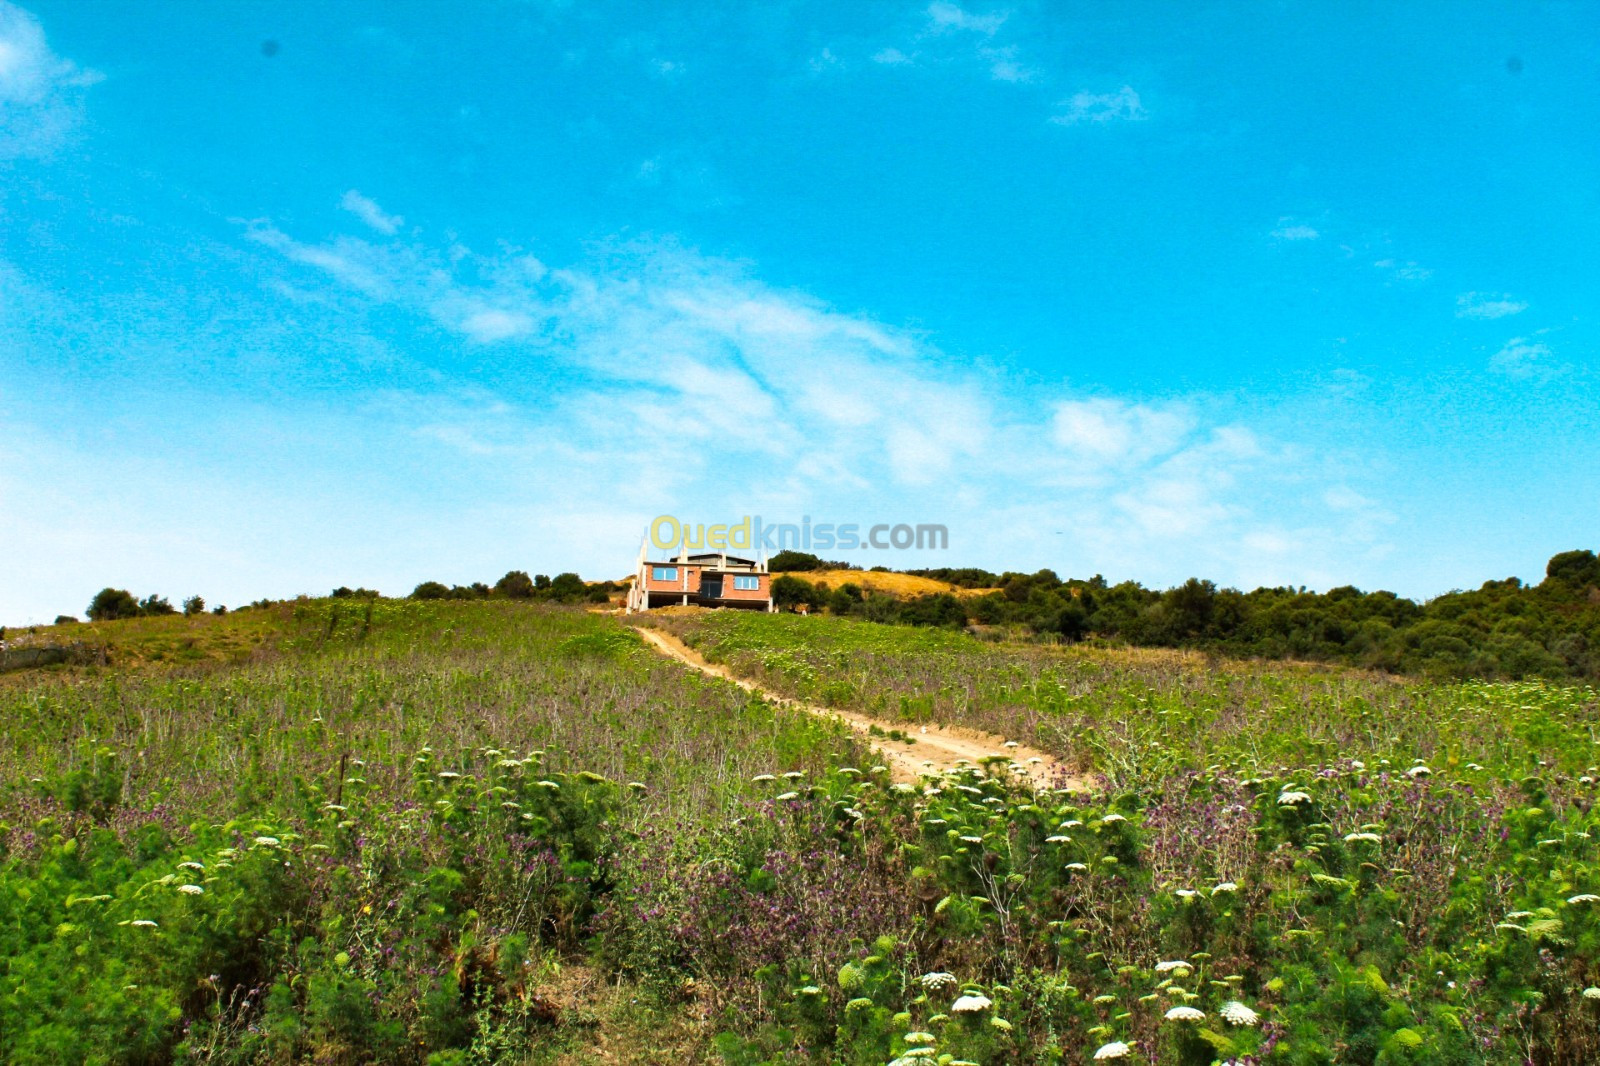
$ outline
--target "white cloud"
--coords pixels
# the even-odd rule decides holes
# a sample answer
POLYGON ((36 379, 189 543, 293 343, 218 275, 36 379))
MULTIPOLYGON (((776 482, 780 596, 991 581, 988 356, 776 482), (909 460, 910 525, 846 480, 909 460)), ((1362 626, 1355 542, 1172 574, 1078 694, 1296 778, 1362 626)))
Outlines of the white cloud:
MULTIPOLYGON (((1313 510, 1314 518, 1282 529, 1332 557, 1368 519, 1329 485, 1308 478, 1295 452, 1223 413, 1214 399, 1139 401, 1014 385, 951 361, 924 336, 764 284, 743 265, 706 258, 667 241, 614 244, 556 270, 518 252, 482 255, 454 244, 431 248, 418 234, 392 242, 343 237, 319 245, 299 242, 264 222, 245 233, 282 259, 263 287, 289 283, 297 293, 326 286, 335 293, 320 305, 335 315, 353 299, 413 311, 468 345, 496 344, 498 401, 407 408, 416 440, 449 449, 459 462, 493 462, 499 470, 551 471, 641 511, 637 521, 667 511, 763 513, 783 521, 803 508, 837 522, 897 517, 949 522, 965 556, 986 561, 1068 544, 1052 536, 1066 527, 1072 572, 1166 574, 1168 564, 1228 580, 1251 558, 1263 575, 1286 581, 1309 573, 1303 553, 1268 566, 1269 553, 1249 550, 1287 514, 1313 510)), ((609 531, 592 535, 583 548, 604 558, 609 531)), ((625 557, 638 529, 613 531, 625 557)), ((440 363, 444 381, 460 372, 440 363)))
POLYGON ((1511 339, 1491 357, 1490 365, 1493 370, 1515 378, 1545 377, 1558 372, 1558 368, 1549 363, 1554 352, 1548 345, 1531 337, 1517 337, 1511 339))
POLYGON ((1433 271, 1413 261, 1402 261, 1392 258, 1384 258, 1373 263, 1375 267, 1388 273, 1392 277, 1401 281, 1416 282, 1425 281, 1432 277, 1433 271))
POLYGON ((386 235, 394 236, 405 221, 401 216, 387 214, 376 202, 356 190, 352 189, 345 193, 340 202, 341 208, 353 214, 373 229, 386 235))
POLYGON ((1271 232, 1271 236, 1279 240, 1294 241, 1316 240, 1321 236, 1320 232, 1310 225, 1287 218, 1279 219, 1279 226, 1271 232))
POLYGON ((842 60, 832 51, 831 47, 825 47, 808 62, 809 70, 814 74, 820 74, 842 66, 842 60))
POLYGON ((1065 125, 1073 125, 1085 122, 1102 123, 1121 120, 1130 121, 1140 121, 1149 117, 1142 104, 1139 95, 1131 86, 1126 85, 1114 93, 1095 94, 1083 89, 1057 105, 1067 109, 1051 117, 1050 122, 1065 125))
POLYGON ((1463 318, 1486 319, 1496 319, 1518 314, 1527 309, 1528 304, 1505 293, 1489 293, 1468 292, 1458 295, 1456 316, 1463 318))
POLYGON ((459 322, 460 330, 479 343, 491 343, 525 335, 534 328, 534 320, 526 314, 493 308, 483 308, 466 313, 459 322))
POLYGON ((1052 422, 1052 439, 1072 456, 1098 464, 1117 465, 1170 451, 1193 430, 1195 419, 1188 410, 1180 406, 1159 407, 1110 399, 1064 401, 1056 406, 1052 422))
POLYGON ((103 79, 100 73, 82 68, 50 51, 41 25, 33 15, 11 4, 0 0, 0 158, 46 158, 64 143, 82 119, 84 90, 103 79))
POLYGON ((1372 501, 1344 485, 1335 485, 1326 490, 1323 494, 1323 500, 1329 508, 1340 511, 1355 511, 1364 509, 1372 506, 1372 501))
POLYGON ((1024 62, 1017 45, 997 44, 994 40, 1009 16, 1009 10, 981 14, 973 13, 953 3, 940 1, 929 5, 925 12, 926 22, 924 30, 915 37, 920 49, 911 51, 898 47, 884 47, 871 55, 872 62, 889 66, 908 66, 925 56, 936 62, 969 62, 974 58, 983 64, 992 80, 1015 84, 1037 82, 1041 77, 1040 72, 1024 62))
POLYGON ((980 39, 973 54, 986 65, 993 80, 1011 83, 1029 83, 1039 79, 1040 73, 1022 61, 1017 46, 988 43, 999 31, 1009 16, 1010 11, 999 11, 981 15, 970 12, 955 4, 940 0, 927 7, 928 33, 935 36, 957 33, 971 34, 980 39))
POLYGON ((1029 83, 1039 79, 1039 72, 1021 62, 1018 57, 1018 50, 1015 46, 993 47, 986 46, 978 48, 978 56, 989 64, 990 75, 993 80, 1014 83, 1029 83))
POLYGON ((995 35, 1006 20, 1010 12, 998 12, 980 15, 969 12, 957 5, 943 0, 936 0, 927 7, 927 15, 931 27, 937 32, 954 30, 974 33, 987 38, 995 35))

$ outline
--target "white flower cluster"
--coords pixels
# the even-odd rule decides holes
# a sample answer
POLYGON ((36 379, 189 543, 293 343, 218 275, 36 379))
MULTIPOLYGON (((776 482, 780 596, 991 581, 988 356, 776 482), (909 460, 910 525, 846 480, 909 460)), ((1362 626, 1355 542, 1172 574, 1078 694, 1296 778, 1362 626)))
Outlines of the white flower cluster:
POLYGON ((1252 1009, 1237 1001, 1230 1001, 1219 1007, 1219 1014, 1231 1024, 1238 1026, 1254 1026, 1259 1020, 1259 1015, 1252 1009))

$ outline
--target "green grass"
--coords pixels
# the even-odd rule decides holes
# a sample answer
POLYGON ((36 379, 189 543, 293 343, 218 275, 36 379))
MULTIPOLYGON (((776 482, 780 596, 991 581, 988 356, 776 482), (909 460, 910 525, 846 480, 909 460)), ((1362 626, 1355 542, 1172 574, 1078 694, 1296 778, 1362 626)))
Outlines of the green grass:
POLYGON ((828 722, 773 706, 658 656, 614 617, 500 601, 348 603, 330 599, 199 620, 153 619, 96 627, 112 662, 21 672, 0 683, 0 1052, 5 1062, 453 1064, 637 1061, 848 1064, 1085 1063, 1121 1041, 1135 1062, 1204 1066, 1223 1060, 1314 1066, 1600 1062, 1600 815, 1594 766, 1600 702, 1592 688, 1540 684, 1420 683, 1340 670, 980 641, 952 631, 731 612, 657 618, 716 659, 787 693, 903 722, 953 721, 1031 741, 1097 775, 1094 791, 1035 791, 978 770, 897 786, 853 735, 828 722))
POLYGON ((1405 768, 1417 759, 1451 769, 1479 763, 1510 777, 1553 771, 1571 777, 1594 774, 1600 758, 1600 698, 1592 687, 1553 683, 1421 682, 1341 668, 1210 659, 1195 653, 995 644, 949 630, 885 626, 845 619, 726 612, 664 621, 708 656, 790 695, 894 720, 952 722, 1023 739, 1121 785, 1149 785, 1174 774, 1224 766, 1249 774, 1281 765, 1314 765, 1355 758, 1405 768))
POLYGON ((858 751, 840 728, 751 700, 732 686, 710 683, 646 650, 635 634, 588 612, 496 603, 379 603, 372 607, 317 601, 199 621, 148 619, 96 627, 124 666, 51 668, 0 687, 0 830, 7 858, 0 879, 0 939, 9 967, 0 989, 0 1048, 8 1061, 62 1061, 108 1053, 113 1061, 160 1061, 173 1052, 193 1056, 196 1026, 246 1060, 302 1055, 357 1062, 372 1047, 446 1050, 472 1025, 527 1051, 526 1010, 474 1001, 474 986, 456 973, 482 944, 505 964, 493 984, 499 996, 541 965, 539 947, 570 953, 582 942, 609 851, 657 825, 703 833, 761 790, 750 779, 762 771, 820 772, 826 760, 858 751), (149 651, 183 633, 201 633, 207 649, 252 647, 244 662, 161 666, 149 651), (385 941, 415 955, 396 973, 373 950, 385 941), (454 1018, 443 1037, 426 1033, 430 1009, 454 1018), (279 1036, 249 1031, 273 1017, 279 1036))

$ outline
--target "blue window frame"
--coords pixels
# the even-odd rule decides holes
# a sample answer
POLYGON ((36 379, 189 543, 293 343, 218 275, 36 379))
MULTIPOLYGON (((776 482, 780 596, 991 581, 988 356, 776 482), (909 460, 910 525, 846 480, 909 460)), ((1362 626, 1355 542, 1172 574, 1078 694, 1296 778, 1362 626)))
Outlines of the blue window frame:
POLYGON ((755 576, 735 576, 733 580, 735 590, 758 590, 760 586, 759 578, 755 576))
POLYGON ((678 571, 676 567, 667 567, 659 566, 653 568, 652 575, 653 580, 663 581, 668 580, 676 580, 678 576, 678 571))

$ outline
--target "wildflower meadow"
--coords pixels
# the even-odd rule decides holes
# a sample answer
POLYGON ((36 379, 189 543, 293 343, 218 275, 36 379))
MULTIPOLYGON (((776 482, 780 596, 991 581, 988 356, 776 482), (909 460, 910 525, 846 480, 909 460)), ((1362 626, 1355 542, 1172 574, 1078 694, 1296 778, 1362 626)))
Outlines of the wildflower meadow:
POLYGON ((662 659, 619 619, 578 608, 512 602, 307 600, 219 617, 145 620, 181 645, 249 628, 248 650, 217 661, 154 662, 122 656, 0 678, 0 1059, 22 1063, 390 1063, 695 1062, 961 1066, 998 1063, 1577 1064, 1600 1062, 1600 882, 1594 689, 1543 683, 1419 682, 1292 664, 1262 665, 1167 652, 1053 648, 835 618, 713 613, 655 619, 731 670, 801 700, 872 714, 914 740, 921 724, 961 724, 1045 750, 1077 773, 1047 788, 1030 787, 1001 742, 992 757, 914 782, 891 774, 857 732, 662 659))

